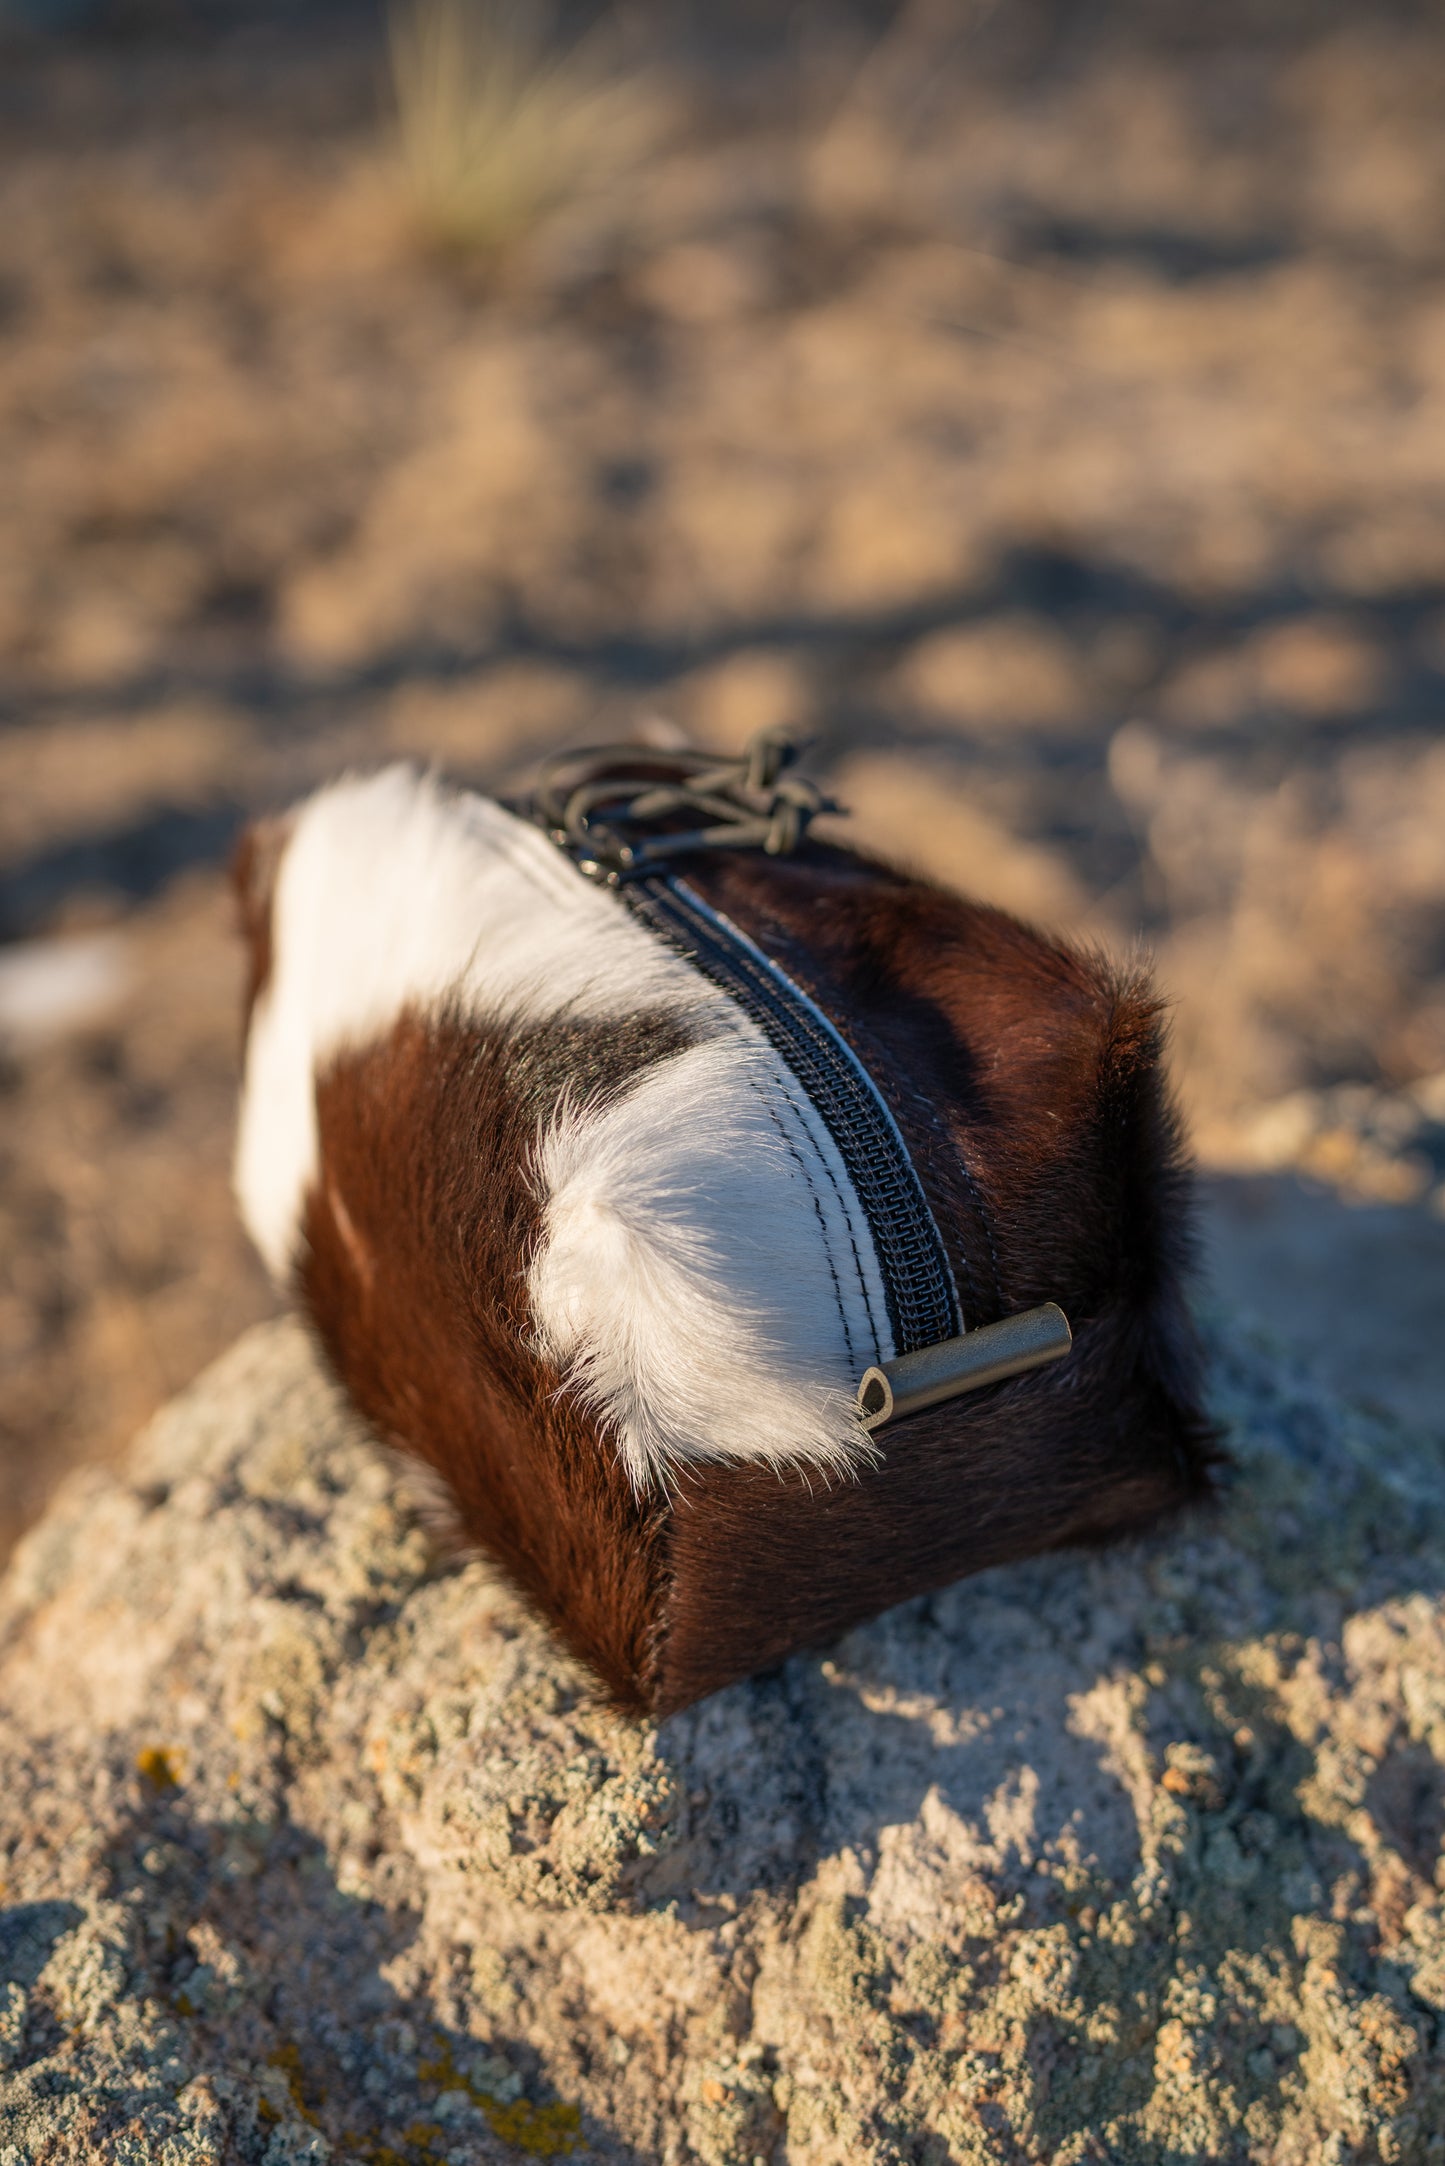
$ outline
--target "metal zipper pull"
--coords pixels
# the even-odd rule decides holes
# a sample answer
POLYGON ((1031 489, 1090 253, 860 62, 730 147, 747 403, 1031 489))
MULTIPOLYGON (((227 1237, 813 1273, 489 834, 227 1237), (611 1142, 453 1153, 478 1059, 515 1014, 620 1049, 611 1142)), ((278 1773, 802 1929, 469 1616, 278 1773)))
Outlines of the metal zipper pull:
POLYGON ((1056 1304, 1048 1303, 867 1369, 858 1388, 858 1412, 864 1428, 872 1431, 970 1391, 1059 1360, 1071 1349, 1072 1335, 1068 1319, 1056 1304))

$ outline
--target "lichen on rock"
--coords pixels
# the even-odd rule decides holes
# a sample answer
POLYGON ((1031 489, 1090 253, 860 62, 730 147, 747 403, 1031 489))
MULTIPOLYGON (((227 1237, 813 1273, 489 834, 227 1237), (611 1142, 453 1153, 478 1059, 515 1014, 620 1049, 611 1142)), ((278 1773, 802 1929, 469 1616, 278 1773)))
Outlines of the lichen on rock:
POLYGON ((1144 1543, 1008 1568, 915 1604, 651 1730, 614 1714, 488 1566, 434 1556, 393 1466, 349 1417, 293 1323, 254 1331, 150 1428, 126 1469, 77 1477, 17 1554, 0 1597, 0 2163, 429 2166, 564 2155, 713 2166, 853 2166, 896 2161, 1431 2162, 1445 2160, 1445 1605, 1445 1476, 1434 1448, 1338 1406, 1221 1327, 1213 1354, 1214 1400, 1238 1465, 1225 1503, 1144 1543))

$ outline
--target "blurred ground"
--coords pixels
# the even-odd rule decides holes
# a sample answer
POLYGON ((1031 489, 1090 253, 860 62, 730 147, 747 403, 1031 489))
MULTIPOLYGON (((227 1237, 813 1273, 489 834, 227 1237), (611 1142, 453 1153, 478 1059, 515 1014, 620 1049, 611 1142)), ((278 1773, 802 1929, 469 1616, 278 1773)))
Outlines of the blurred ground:
POLYGON ((52 40, 11 31, 0 76, 0 1085, 0 1532, 9 1538, 74 1454, 111 1447, 270 1300, 233 1222, 226 1186, 239 981, 220 869, 238 820, 347 762, 412 752, 496 787, 521 778, 539 750, 664 714, 718 744, 779 720, 817 732, 820 763, 873 842, 1055 925, 1122 944, 1145 935, 1176 1005, 1180 1080, 1214 1181, 1209 1236, 1221 1281, 1384 1403, 1441 1419, 1445 1103, 1428 1083, 1445 1069, 1445 138, 1445 19, 1437 9, 1000 5, 879 12, 634 7, 623 25, 650 148, 486 260, 428 248, 415 232, 388 128, 383 31, 365 9, 137 11, 52 40))

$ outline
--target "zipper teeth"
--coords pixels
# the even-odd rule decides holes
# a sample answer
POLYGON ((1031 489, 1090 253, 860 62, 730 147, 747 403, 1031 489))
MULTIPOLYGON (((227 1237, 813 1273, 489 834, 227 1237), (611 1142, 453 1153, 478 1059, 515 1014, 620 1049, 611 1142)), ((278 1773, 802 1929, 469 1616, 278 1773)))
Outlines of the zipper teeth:
POLYGON ((759 947, 676 878, 657 874, 622 884, 617 892, 634 914, 744 1010, 792 1072, 831 1135, 861 1203, 874 1242, 896 1354, 910 1353, 958 1335, 964 1329, 956 1287, 939 1231, 896 1122, 871 1075, 828 1018, 759 947))

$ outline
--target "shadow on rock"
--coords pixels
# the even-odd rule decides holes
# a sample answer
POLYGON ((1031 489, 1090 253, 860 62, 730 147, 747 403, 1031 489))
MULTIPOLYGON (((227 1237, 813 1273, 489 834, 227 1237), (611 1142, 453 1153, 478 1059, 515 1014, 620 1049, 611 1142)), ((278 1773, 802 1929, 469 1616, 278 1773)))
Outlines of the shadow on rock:
POLYGON ((1229 1331, 1214 1344, 1212 1398, 1237 1466, 1226 1500, 1144 1543, 1008 1567, 914 1604, 649 1730, 608 1710, 539 1624, 480 1562, 437 1566, 386 1462, 343 1409, 294 1323, 255 1331, 153 1427, 126 1473, 89 1476, 19 1549, 3 1591, 1 1814, 32 1982, 12 1987, 0 2133, 45 2159, 123 2161, 162 2132, 178 2160, 358 2158, 470 2162, 584 2139, 595 2156, 628 2161, 924 2161, 954 2154, 1053 2161, 1365 2158, 1424 2166, 1440 2124, 1445 1945, 1438 1863, 1445 1666, 1445 1485, 1434 1451, 1331 1400, 1229 1331))
POLYGON ((565 2157, 580 2145, 622 2162, 635 2155, 549 2087, 535 2052, 498 2028, 484 2039, 443 2019, 436 1997, 399 1990, 390 1973, 417 1936, 416 1913, 343 1893, 321 1843, 286 1818, 213 1823, 191 1816, 180 1788, 145 1774, 139 1789, 150 1792, 112 1838, 86 1901, 22 1903, 0 1912, 0 1983, 5 2074, 0 2089, 0 2136, 26 2157, 264 2161, 266 2166, 336 2156, 382 2166, 466 2166, 516 2155, 565 2157))

